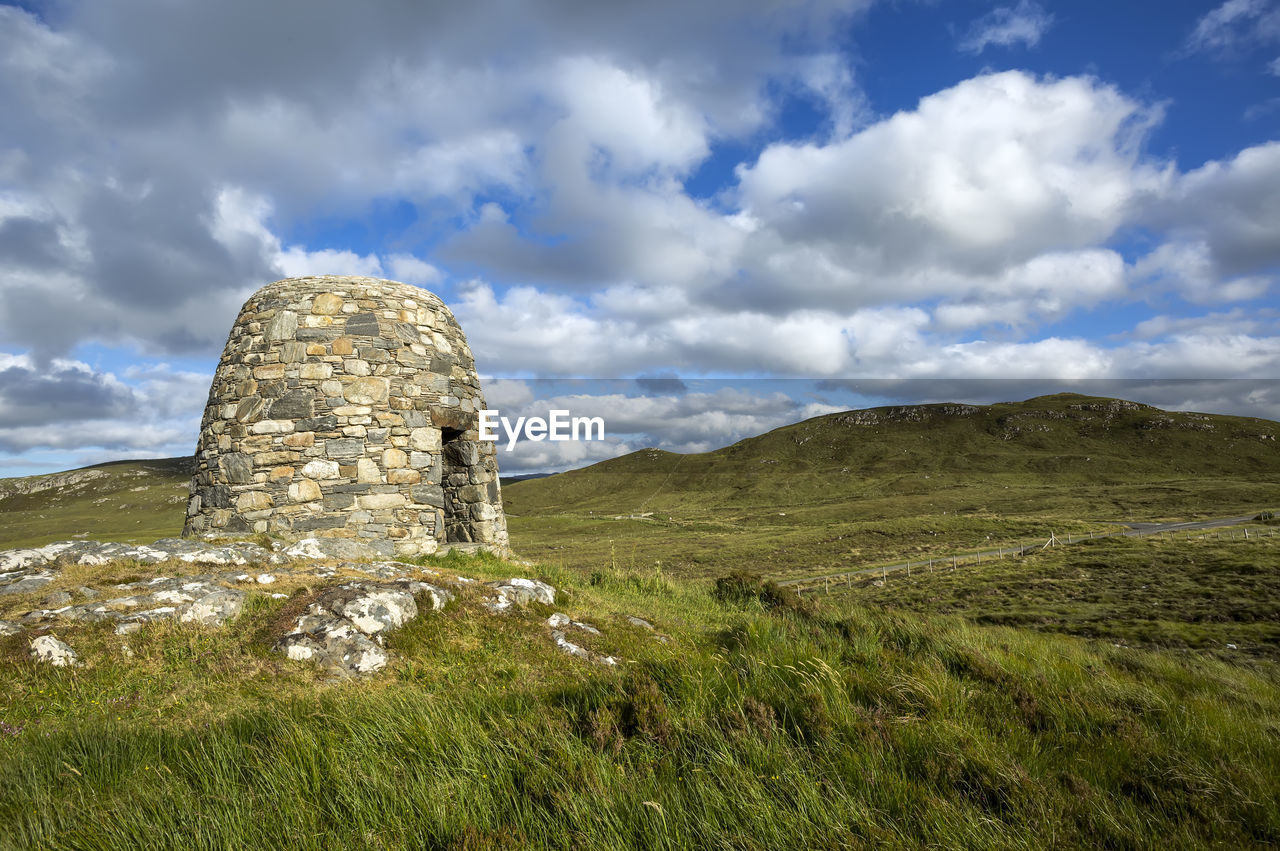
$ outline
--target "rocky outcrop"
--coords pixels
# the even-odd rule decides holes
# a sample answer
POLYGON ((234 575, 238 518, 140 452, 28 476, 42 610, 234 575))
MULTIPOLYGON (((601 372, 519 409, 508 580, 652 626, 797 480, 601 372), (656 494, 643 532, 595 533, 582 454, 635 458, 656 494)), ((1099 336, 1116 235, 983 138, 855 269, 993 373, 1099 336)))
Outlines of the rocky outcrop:
POLYGON ((313 537, 354 540, 386 556, 432 553, 443 544, 472 543, 504 553, 508 545, 493 444, 479 441, 478 416, 484 404, 472 356, 457 321, 439 298, 420 288, 372 278, 331 276, 289 279, 269 284, 249 298, 236 320, 211 386, 200 434, 184 535, 268 532, 290 538, 313 537))
POLYGON ((312 661, 331 673, 339 675, 369 674, 385 668, 388 660, 382 636, 418 616, 417 596, 428 598, 433 609, 442 608, 454 595, 445 589, 421 581, 405 580, 392 583, 350 582, 330 589, 321 594, 296 621, 294 631, 282 637, 275 645, 276 650, 295 660, 312 661))
POLYGON ((32 640, 30 644, 30 655, 37 661, 57 667, 75 667, 81 664, 77 655, 71 647, 50 635, 41 635, 32 640))
MULTIPOLYGON (((312 662, 330 674, 345 677, 375 673, 388 664, 385 636, 427 611, 438 611, 465 590, 484 612, 502 613, 533 604, 553 606, 558 591, 546 582, 520 577, 483 582, 396 560, 346 561, 334 556, 351 555, 350 541, 306 540, 270 549, 248 542, 217 543, 165 538, 147 546, 72 540, 24 550, 0 551, 0 595, 40 592, 57 579, 63 566, 77 564, 99 565, 115 559, 179 568, 186 564, 225 564, 238 569, 194 574, 166 575, 98 587, 80 586, 47 594, 40 605, 14 620, 0 620, 0 637, 59 625, 109 620, 119 636, 137 632, 150 623, 166 621, 216 628, 239 616, 251 592, 258 591, 279 599, 289 596, 270 589, 287 581, 334 581, 314 595, 273 649, 291 659, 312 662), (368 578, 351 579, 353 572, 368 578)), ((566 639, 569 630, 599 636, 596 627, 558 613, 551 618, 552 640, 563 650, 584 659, 611 665, 616 661, 566 639)), ((48 635, 38 635, 31 643, 32 658, 55 665, 78 664, 74 649, 48 635)))

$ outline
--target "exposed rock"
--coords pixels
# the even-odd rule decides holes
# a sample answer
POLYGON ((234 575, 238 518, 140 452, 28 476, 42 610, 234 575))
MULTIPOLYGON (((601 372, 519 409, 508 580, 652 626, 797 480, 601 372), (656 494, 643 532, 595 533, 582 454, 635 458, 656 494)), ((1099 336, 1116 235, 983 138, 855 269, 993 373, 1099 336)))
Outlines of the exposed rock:
POLYGON ((36 661, 46 663, 56 667, 73 667, 81 664, 75 651, 68 645, 50 635, 41 635, 32 640, 30 644, 30 654, 36 661))
POLYGON ((323 592, 296 621, 294 631, 280 638, 274 649, 295 660, 311 661, 337 675, 356 675, 376 672, 387 665, 387 652, 380 646, 381 634, 399 627, 416 617, 418 612, 413 589, 417 587, 431 593, 433 608, 439 608, 450 596, 447 591, 422 583, 399 582, 388 584, 349 582, 323 592))
POLYGON ((283 554, 291 558, 312 559, 342 559, 346 560, 372 558, 377 558, 382 554, 369 544, 358 540, 328 537, 322 538, 311 537, 300 540, 284 549, 283 554))
POLYGON ((179 621, 211 626, 220 625, 237 616, 242 609, 245 594, 233 589, 222 589, 208 594, 193 602, 179 617, 179 621))
MULTIPOLYGON (((329 579, 354 571, 369 576, 370 580, 348 580, 321 592, 274 647, 292 659, 310 660, 343 677, 381 671, 388 661, 381 637, 416 617, 421 609, 440 610, 456 596, 446 585, 459 589, 480 583, 466 577, 441 575, 437 571, 400 561, 382 560, 365 563, 335 559, 333 554, 368 555, 361 543, 336 538, 301 541, 276 553, 245 541, 222 544, 168 538, 148 547, 90 542, 63 542, 13 558, 13 551, 0 553, 5 563, 34 565, 0 574, 0 594, 38 590, 56 579, 62 565, 113 552, 117 557, 195 563, 212 560, 233 566, 268 561, 276 565, 270 574, 232 571, 194 575, 161 576, 100 588, 78 587, 75 595, 59 591, 45 598, 44 607, 27 612, 18 622, 0 620, 0 635, 10 635, 49 622, 114 622, 117 635, 136 633, 147 623, 170 621, 217 628, 241 613, 249 590, 288 578, 329 579)), ((485 584, 492 593, 479 602, 495 613, 534 602, 553 605, 557 589, 541 581, 516 577, 485 584)), ((549 621, 556 645, 578 657, 610 665, 616 662, 565 639, 566 629, 599 636, 597 627, 556 612, 549 621)), ((72 664, 56 640, 43 635, 31 653, 54 664, 72 664)))
POLYGON ((612 656, 608 656, 597 653, 568 640, 567 635, 567 629, 577 629, 597 636, 601 634, 599 630, 589 624, 571 619, 563 613, 556 613, 548 618, 547 622, 554 642, 561 650, 575 657, 609 666, 617 665, 617 660, 612 656))
POLYGON ((488 583, 497 593, 497 596, 485 601, 486 606, 494 611, 502 611, 514 604, 523 605, 533 602, 553 605, 555 601, 555 588, 540 581, 521 578, 512 578, 488 583))

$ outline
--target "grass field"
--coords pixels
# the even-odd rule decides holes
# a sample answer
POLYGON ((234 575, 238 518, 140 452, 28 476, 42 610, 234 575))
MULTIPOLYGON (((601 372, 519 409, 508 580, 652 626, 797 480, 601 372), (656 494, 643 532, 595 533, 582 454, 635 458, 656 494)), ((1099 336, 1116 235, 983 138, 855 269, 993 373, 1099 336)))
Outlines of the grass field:
POLYGON ((833 414, 783 428, 714 452, 682 456, 650 449, 548 478, 515 483, 503 490, 514 545, 526 557, 588 572, 606 566, 662 570, 671 575, 705 579, 742 566, 780 579, 837 572, 897 559, 936 557, 1062 535, 1114 530, 1120 522, 1207 518, 1249 513, 1280 504, 1280 450, 1271 438, 1280 425, 1264 420, 1169 412, 1125 402, 1066 394, 994 406, 924 406, 833 414))
POLYGON ((1243 539, 1243 530, 1232 530, 1227 538, 1180 535, 1169 538, 1117 538, 1083 542, 952 570, 916 570, 910 579, 900 571, 888 575, 886 582, 875 576, 858 579, 851 588, 835 587, 830 604, 883 607, 923 613, 961 614, 977 623, 1006 625, 1099 638, 1128 645, 1209 651, 1224 658, 1258 656, 1280 660, 1280 537, 1259 537, 1256 527, 1252 539, 1243 539))
POLYGON ((143 543, 181 534, 192 467, 192 459, 159 459, 155 460, 114 462, 48 476, 0 480, 0 549, 33 546, 75 538, 143 543))
MULTIPOLYGON (((1169 413, 1066 395, 963 412, 936 407, 822 417, 698 457, 647 451, 579 471, 504 487, 514 548, 533 564, 452 555, 435 566, 483 579, 528 574, 561 588, 558 604, 494 616, 467 596, 391 635, 389 670, 359 682, 333 682, 268 650, 314 587, 302 581, 277 585, 290 599, 253 595, 240 618, 221 630, 163 623, 120 637, 105 623, 55 628, 88 661, 84 669, 51 669, 28 660, 24 636, 0 637, 0 848, 469 848, 1276 847, 1280 834, 1280 540, 1104 539, 950 571, 871 579, 827 596, 801 598, 758 577, 805 576, 1114 528, 1119 521, 1202 518, 1254 512, 1280 504, 1280 460, 1267 422, 1169 413), (579 661, 553 647, 544 619, 555 610, 599 626, 603 635, 574 639, 623 661, 615 668, 579 661), (670 640, 663 644, 626 617, 644 617, 670 640)), ((105 475, 20 485, 0 480, 0 548, 74 536, 145 542, 181 529, 186 461, 104 464, 105 475)), ((16 617, 58 588, 164 574, 172 565, 76 567, 39 592, 0 598, 0 617, 16 617)))
MULTIPOLYGON (((860 605, 810 609, 789 597, 747 593, 724 603, 699 583, 674 583, 654 574, 604 571, 592 578, 555 570, 544 577, 564 589, 560 609, 602 627, 596 647, 626 660, 617 671, 584 663, 554 650, 546 636, 542 606, 505 617, 485 613, 463 600, 392 635, 390 671, 357 684, 324 682, 308 667, 266 652, 285 601, 260 596, 228 629, 206 630, 161 624, 124 638, 96 625, 57 631, 80 649, 90 665, 77 671, 36 667, 12 636, 0 645, 0 846, 17 848, 742 847, 854 847, 935 845, 973 848, 1262 846, 1280 842, 1280 693, 1272 663, 1248 666, 1174 652, 1115 648, 1108 643, 860 605), (664 645, 620 616, 647 617, 672 640, 664 645)), ((477 576, 507 574, 511 568, 491 560, 452 559, 451 566, 477 576)))

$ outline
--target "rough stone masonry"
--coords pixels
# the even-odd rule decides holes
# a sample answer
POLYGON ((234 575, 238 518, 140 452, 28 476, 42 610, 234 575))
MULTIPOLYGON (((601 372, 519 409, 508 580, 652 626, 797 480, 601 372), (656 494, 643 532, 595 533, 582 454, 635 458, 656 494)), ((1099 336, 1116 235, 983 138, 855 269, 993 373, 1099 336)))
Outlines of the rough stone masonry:
POLYGON ((430 554, 445 544, 474 544, 505 553, 508 541, 501 500, 494 443, 478 441, 478 415, 484 404, 470 349, 453 315, 438 297, 420 288, 375 278, 326 276, 286 279, 265 286, 248 299, 233 326, 210 389, 197 448, 197 470, 192 480, 184 536, 271 532, 287 539, 319 536, 353 538, 386 555, 430 554))

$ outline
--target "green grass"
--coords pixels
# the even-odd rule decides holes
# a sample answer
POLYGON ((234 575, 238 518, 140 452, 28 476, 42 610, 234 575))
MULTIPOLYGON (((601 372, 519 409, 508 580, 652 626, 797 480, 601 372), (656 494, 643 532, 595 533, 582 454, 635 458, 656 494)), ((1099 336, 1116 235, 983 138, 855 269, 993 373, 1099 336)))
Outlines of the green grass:
MULTIPOLYGON (((754 848, 916 846, 1038 848, 1054 846, 1262 846, 1280 842, 1280 695, 1275 664, 1262 659, 1249 666, 1167 651, 1112 648, 1110 644, 861 605, 807 609, 784 600, 767 611, 746 587, 721 603, 702 584, 672 581, 658 572, 603 568, 590 576, 554 570, 546 577, 564 588, 557 609, 599 625, 605 634, 586 643, 626 660, 617 670, 582 663, 552 648, 542 621, 550 608, 492 616, 465 599, 392 635, 393 664, 372 680, 335 684, 266 650, 290 603, 257 596, 239 620, 221 631, 157 625, 123 638, 101 625, 56 630, 83 653, 90 666, 70 671, 35 666, 12 637, 0 649, 0 848, 738 847, 754 848), (672 640, 663 645, 622 616, 642 615, 672 640)), ((442 566, 481 576, 514 572, 500 561, 452 556, 442 566)))
POLYGON ((830 604, 885 607, 923 613, 960 614, 975 622, 1094 637, 1135 646, 1211 651, 1225 658, 1255 655, 1280 660, 1280 537, 1258 537, 1258 528, 1247 541, 1239 529, 1214 533, 1238 538, 1190 535, 1156 538, 1120 538, 1090 541, 977 564, 965 564, 958 569, 916 570, 909 579, 903 572, 858 578, 851 589, 835 586, 830 604))
POLYGON ((143 543, 180 534, 183 525, 192 461, 182 458, 112 462, 55 475, 0 480, 0 549, 35 546, 72 538, 143 543))
MULTIPOLYGON (((1115 521, 1253 514, 1280 503, 1280 460, 1268 421, 1163 412, 1068 395, 978 409, 962 415, 935 405, 879 413, 871 426, 845 414, 815 419, 700 456, 646 451, 578 471, 503 487, 514 545, 534 566, 458 554, 424 562, 478 578, 537 575, 562 589, 555 609, 599 626, 605 634, 571 639, 622 661, 616 670, 570 658, 552 646, 541 605, 500 617, 479 608, 473 592, 391 635, 392 665, 367 681, 333 682, 268 650, 315 588, 304 582, 280 582, 290 599, 252 596, 239 620, 219 631, 162 623, 123 637, 102 623, 55 628, 89 663, 73 671, 34 665, 22 637, 0 638, 0 848, 798 847, 1266 847, 1280 844, 1280 645, 1277 629, 1279 542, 1103 540, 929 576, 892 574, 884 587, 859 586, 817 601, 739 579, 712 584, 735 570, 788 578, 1011 544, 1033 538, 1115 528, 1115 521), (629 614, 650 620, 668 643, 626 620, 629 614)), ((146 541, 180 530, 186 474, 178 461, 108 464, 108 476, 22 495, 0 481, 0 547, 72 537, 146 541)), ((52 589, 171 570, 170 566, 76 568, 34 596, 6 599, 2 611, 12 616, 52 589)))
POLYGON ((935 557, 1061 535, 1113 530, 1117 522, 1220 517, 1257 512, 1259 507, 1280 504, 1280 448, 1266 437, 1280 431, 1280 425, 1266 420, 1171 412, 1109 400, 1066 394, 970 409, 963 416, 950 406, 922 406, 828 415, 773 431, 713 452, 685 456, 650 449, 555 476, 511 484, 502 491, 514 546, 525 556, 589 572, 601 563, 647 570, 658 564, 673 577, 710 578, 743 566, 781 579, 838 572, 890 561, 935 557))

